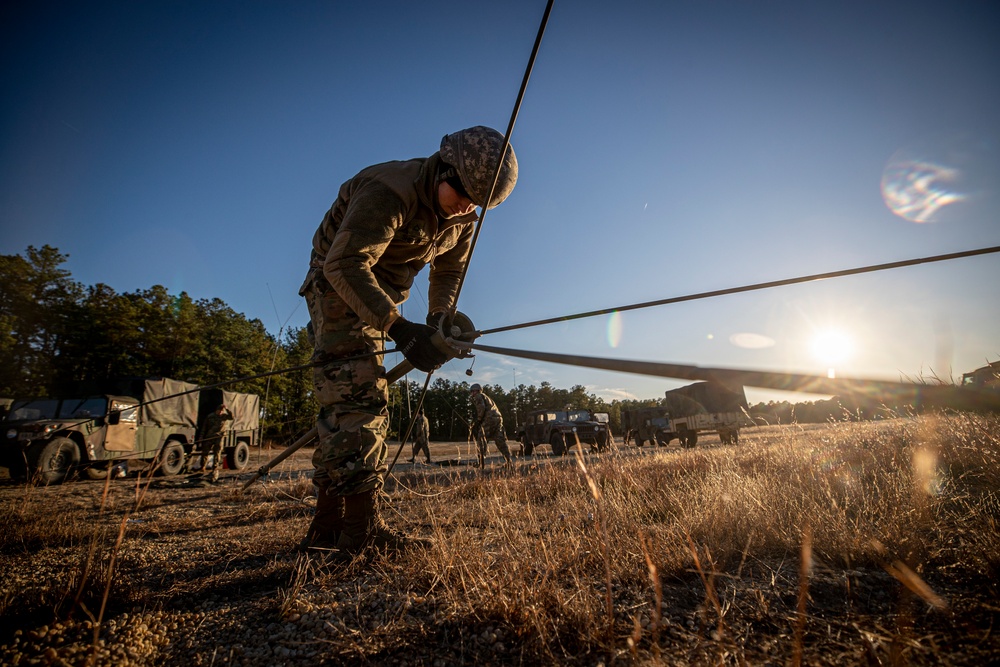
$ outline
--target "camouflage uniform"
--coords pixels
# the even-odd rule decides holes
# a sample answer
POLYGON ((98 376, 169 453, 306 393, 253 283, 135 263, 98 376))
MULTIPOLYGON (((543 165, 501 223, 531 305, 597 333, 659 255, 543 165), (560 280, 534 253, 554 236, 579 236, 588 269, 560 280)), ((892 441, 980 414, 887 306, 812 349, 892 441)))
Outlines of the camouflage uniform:
POLYGON ((416 457, 421 450, 425 453, 427 463, 431 463, 431 456, 429 450, 429 421, 425 414, 420 413, 417 418, 414 429, 412 453, 410 461, 414 462, 416 457))
POLYGON ((511 455, 506 440, 503 425, 502 416, 492 399, 479 390, 472 394, 472 400, 476 413, 475 433, 478 449, 479 462, 482 467, 488 448, 488 440, 493 439, 508 465, 512 463, 511 455))
MULTIPOLYGON (((299 294, 305 298, 310 316, 309 333, 313 347, 315 397, 322 408, 317 420, 319 443, 313 456, 314 480, 318 495, 317 517, 306 536, 313 544, 332 539, 339 545, 346 540, 357 546, 359 516, 366 515, 368 536, 377 532, 378 510, 371 505, 386 473, 387 382, 381 352, 385 350, 386 331, 401 321, 397 306, 407 298, 416 274, 429 263, 428 314, 453 311, 477 219, 475 211, 449 218, 439 213, 438 197, 440 182, 459 177, 467 192, 482 186, 488 165, 478 162, 474 153, 491 139, 499 156, 495 130, 472 128, 443 138, 442 150, 426 158, 388 162, 368 167, 340 186, 337 198, 314 235, 310 267, 299 294), (376 353, 361 359, 349 358, 364 353, 376 353)), ((512 173, 493 205, 500 203, 509 193, 516 178, 516 160, 511 149, 504 161, 512 173)))
POLYGON ((222 450, 223 433, 225 429, 225 422, 233 420, 232 412, 227 409, 220 413, 216 410, 206 416, 203 422, 200 441, 201 443, 200 450, 202 458, 202 472, 207 471, 209 456, 213 457, 213 468, 215 477, 220 467, 220 458, 222 450))

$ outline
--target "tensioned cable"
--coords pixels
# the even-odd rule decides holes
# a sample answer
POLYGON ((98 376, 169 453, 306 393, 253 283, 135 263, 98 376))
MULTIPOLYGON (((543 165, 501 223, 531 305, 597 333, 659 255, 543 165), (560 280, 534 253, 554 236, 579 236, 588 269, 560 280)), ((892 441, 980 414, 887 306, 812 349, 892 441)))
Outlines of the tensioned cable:
POLYGON ((503 332, 602 315, 676 303, 764 289, 831 278, 847 276, 916 265, 1000 252, 1000 245, 985 248, 868 266, 816 274, 795 278, 772 281, 669 298, 551 318, 494 328, 480 331, 481 335, 503 332))
POLYGON ((468 254, 464 263, 453 303, 457 304, 480 233, 485 219, 489 204, 493 198, 494 190, 504 163, 504 158, 510 145, 510 139, 543 35, 553 4, 553 0, 548 0, 536 37, 523 78, 509 121, 499 158, 493 177, 491 186, 480 212, 473 235, 468 254))
POLYGON ((568 365, 665 378, 716 382, 730 386, 746 386, 821 394, 858 396, 878 399, 881 404, 893 399, 900 402, 925 404, 948 408, 984 411, 1000 411, 1000 393, 975 388, 942 384, 938 385, 859 378, 830 378, 825 376, 771 371, 707 368, 691 365, 592 357, 575 355, 528 351, 464 343, 455 343, 458 347, 507 356, 568 365))

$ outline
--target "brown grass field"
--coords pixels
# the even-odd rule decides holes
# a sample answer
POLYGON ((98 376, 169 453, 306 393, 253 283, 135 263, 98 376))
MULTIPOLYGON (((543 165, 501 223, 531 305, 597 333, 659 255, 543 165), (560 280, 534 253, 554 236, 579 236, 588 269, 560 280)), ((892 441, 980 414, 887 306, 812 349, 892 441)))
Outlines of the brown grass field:
POLYGON ((483 471, 468 465, 473 453, 466 443, 434 443, 432 454, 449 465, 398 465, 387 486, 386 518, 395 527, 435 539, 434 546, 400 555, 368 553, 347 564, 291 550, 308 526, 313 505, 308 449, 295 454, 268 480, 241 494, 243 476, 228 472, 217 486, 136 474, 110 482, 77 481, 53 487, 0 483, 0 662, 4 665, 787 665, 983 665, 1000 662, 1000 495, 1000 418, 971 415, 922 416, 875 422, 749 428, 735 447, 707 437, 697 449, 619 447, 615 452, 551 457, 547 449, 507 473, 494 456, 483 471))

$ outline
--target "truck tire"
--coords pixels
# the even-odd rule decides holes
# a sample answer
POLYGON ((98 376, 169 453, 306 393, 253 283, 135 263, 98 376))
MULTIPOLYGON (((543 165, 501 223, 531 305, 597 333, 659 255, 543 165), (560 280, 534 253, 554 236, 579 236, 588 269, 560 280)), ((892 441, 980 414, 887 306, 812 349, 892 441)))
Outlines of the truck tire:
POLYGON ((185 462, 185 453, 182 444, 176 441, 172 440, 166 443, 161 450, 157 459, 156 474, 160 476, 172 476, 177 474, 183 469, 185 462))
POLYGON ((698 438, 697 431, 683 430, 685 431, 680 432, 679 437, 681 443, 684 448, 693 448, 696 446, 698 438))
POLYGON ((566 453, 566 444, 565 437, 560 433, 553 433, 550 438, 550 445, 554 455, 561 456, 566 453))
POLYGON ((249 447, 246 442, 240 440, 235 447, 227 451, 226 458, 227 468, 234 470, 244 470, 249 465, 250 451, 249 447))
POLYGON ((43 485, 59 484, 66 480, 80 460, 80 451, 76 444, 68 438, 62 437, 57 437, 42 445, 39 449, 33 463, 34 474, 43 485))
POLYGON ((666 447, 669 443, 670 439, 665 435, 661 433, 657 433, 655 437, 657 446, 666 447))

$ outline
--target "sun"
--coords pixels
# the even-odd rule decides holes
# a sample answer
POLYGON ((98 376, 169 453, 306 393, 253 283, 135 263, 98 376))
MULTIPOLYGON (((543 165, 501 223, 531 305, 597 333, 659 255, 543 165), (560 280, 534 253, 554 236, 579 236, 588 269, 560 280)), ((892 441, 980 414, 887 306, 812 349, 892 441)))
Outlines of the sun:
POLYGON ((817 332, 811 343, 811 350, 816 359, 830 366, 841 363, 850 357, 854 348, 853 339, 843 331, 832 329, 817 332))

